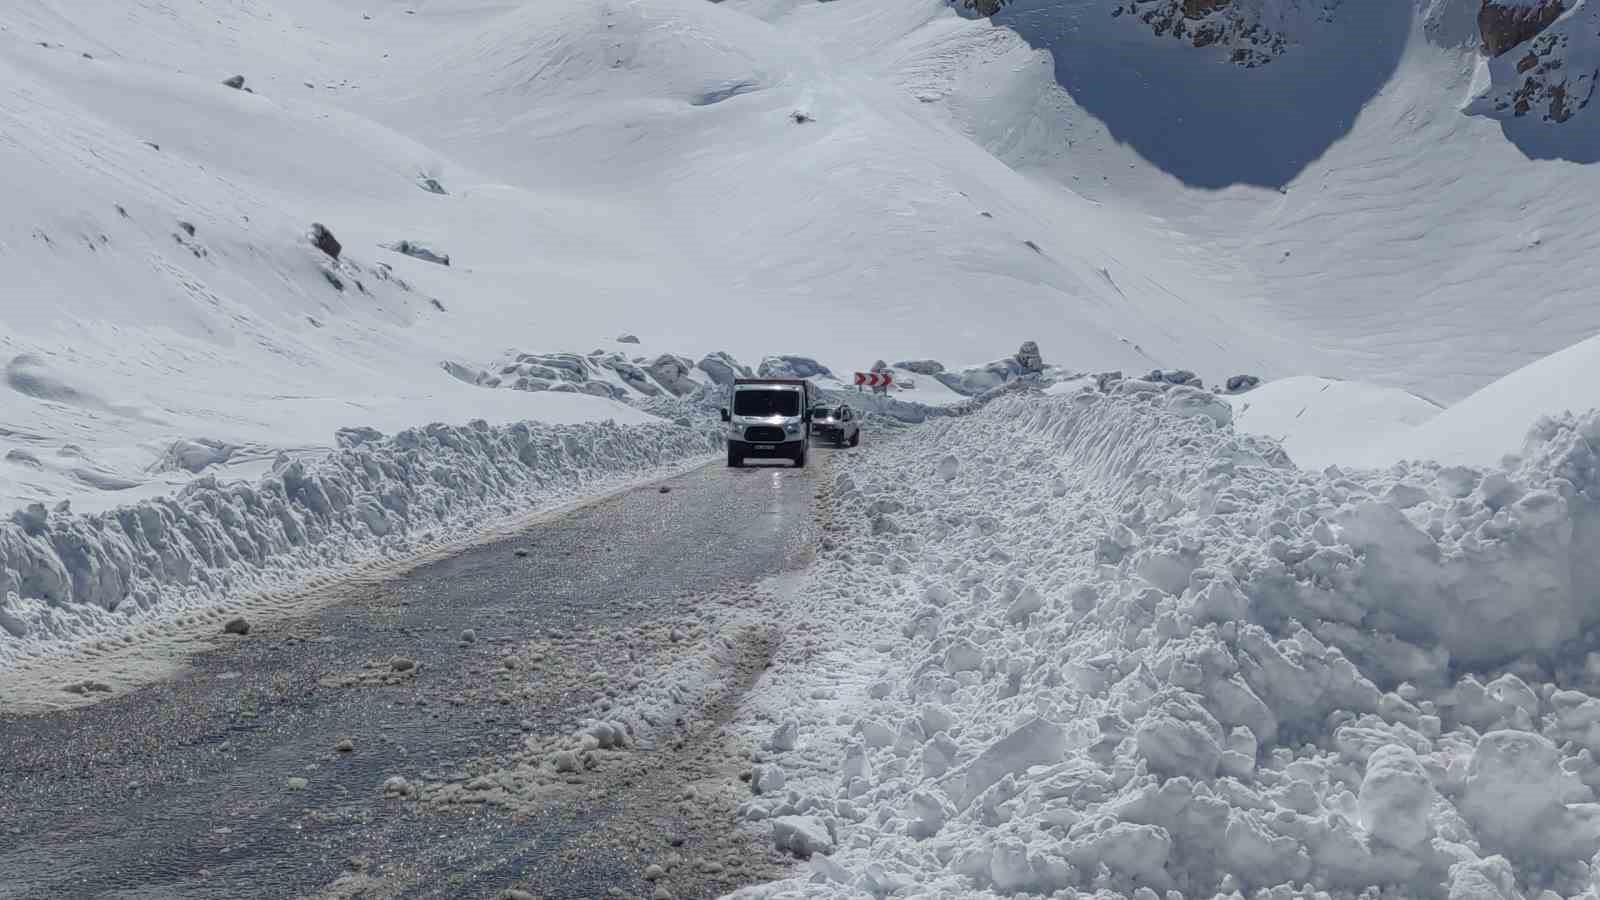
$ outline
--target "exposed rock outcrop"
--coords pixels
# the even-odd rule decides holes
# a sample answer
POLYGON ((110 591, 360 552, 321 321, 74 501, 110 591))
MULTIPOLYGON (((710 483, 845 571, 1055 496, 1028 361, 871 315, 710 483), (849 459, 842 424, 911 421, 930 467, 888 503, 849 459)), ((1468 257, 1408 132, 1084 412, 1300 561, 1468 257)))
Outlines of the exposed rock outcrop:
POLYGON ((1531 2, 1497 2, 1485 0, 1478 15, 1483 51, 1490 56, 1497 57, 1543 32, 1566 10, 1561 0, 1535 0, 1531 2))
POLYGON ((1024 372, 1033 373, 1043 372, 1044 362, 1037 343, 1031 340, 1023 343, 1020 347, 1015 357, 1024 372))
POLYGON ((401 240, 393 243, 381 245, 386 249, 424 261, 445 266, 451 266, 449 253, 441 253, 423 244, 408 240, 401 240))
POLYGON ((1151 371, 1147 377, 1148 381, 1177 385, 1183 385, 1202 388, 1204 383, 1194 372, 1187 370, 1157 370, 1151 371))
POLYGON ((1261 22, 1259 9, 1236 4, 1231 0, 1127 0, 1124 4, 1116 7, 1112 14, 1133 16, 1146 25, 1158 36, 1168 36, 1185 41, 1197 48, 1220 48, 1227 51, 1229 60, 1235 64, 1248 68, 1264 65, 1285 52, 1289 43, 1284 34, 1267 27, 1261 22))
POLYGON ((753 374, 749 368, 742 365, 728 353, 721 351, 708 354, 697 363, 697 367, 708 375, 714 383, 723 386, 731 385, 736 378, 749 377, 753 374))
POLYGON ((1560 0, 1524 3, 1484 3, 1479 19, 1483 51, 1491 57, 1487 62, 1490 86, 1473 98, 1464 111, 1498 120, 1528 117, 1551 124, 1564 124, 1589 106, 1600 78, 1600 4, 1579 0, 1564 8, 1560 0))
POLYGON ((332 259, 338 260, 342 252, 342 245, 334 236, 330 230, 320 223, 312 223, 309 236, 311 243, 332 259))
POLYGON ((1246 374, 1230 376, 1226 382, 1226 393, 1242 393, 1253 389, 1261 384, 1261 379, 1257 376, 1246 374))

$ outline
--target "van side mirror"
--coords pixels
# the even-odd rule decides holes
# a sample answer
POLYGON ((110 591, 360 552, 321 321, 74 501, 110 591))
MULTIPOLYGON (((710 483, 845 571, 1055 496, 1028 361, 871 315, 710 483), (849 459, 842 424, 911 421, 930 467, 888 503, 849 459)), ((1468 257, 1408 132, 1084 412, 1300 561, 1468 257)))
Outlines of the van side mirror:
POLYGON ((720 411, 720 417, 722 422, 726 423, 731 421, 730 411, 726 408, 722 408, 720 411))

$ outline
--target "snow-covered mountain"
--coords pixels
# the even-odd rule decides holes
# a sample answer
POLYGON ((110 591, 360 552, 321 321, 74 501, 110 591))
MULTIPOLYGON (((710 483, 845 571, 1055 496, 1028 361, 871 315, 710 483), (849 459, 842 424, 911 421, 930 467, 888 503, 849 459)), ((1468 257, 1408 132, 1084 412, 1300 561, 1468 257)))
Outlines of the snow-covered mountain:
POLYGON ((335 428, 359 423, 391 431, 426 421, 627 418, 636 414, 605 397, 487 391, 453 376, 443 362, 478 366, 516 352, 623 350, 610 339, 625 330, 688 360, 723 351, 746 361, 797 351, 847 373, 879 359, 934 358, 959 367, 1037 339, 1051 362, 1077 370, 1189 368, 1215 384, 1236 373, 1362 380, 1448 405, 1509 372, 1600 331, 1592 283, 1600 128, 1586 109, 1595 30, 1587 3, 1481 6, 1478 0, 1382 2, 1015 0, 988 17, 942 0, 595 0, 558 4, 437 0, 346 5, 287 0, 241 5, 185 0, 19 0, 0 8, 1 250, 6 261, 0 335, 8 375, 0 406, 9 460, 0 465, 6 503, 70 496, 91 507, 170 487, 174 441, 255 449, 238 460, 330 444, 335 428), (337 260, 311 244, 315 223, 337 237, 337 260))
MULTIPOLYGON (((760 616, 786 636, 732 726, 754 729, 745 823, 769 821, 778 848, 820 855, 806 871, 748 897, 1010 895, 1533 898, 1595 896, 1600 870, 1600 657, 1595 656, 1600 537, 1600 304, 1595 303, 1600 120, 1590 102, 1600 58, 1593 0, 833 0, 5 0, 0 11, 0 693, 111 694, 239 609, 288 616, 306 585, 453 549, 542 509, 716 458, 713 394, 736 373, 790 374, 842 389, 851 370, 892 369, 901 391, 859 402, 867 416, 926 423, 804 472, 830 507, 814 560, 760 616), (128 648, 127 679, 63 681, 59 659, 92 671, 128 648)), ((569 746, 613 746, 630 699, 606 695, 606 725, 569 746)), ((531 743, 517 770, 566 771, 531 743)))

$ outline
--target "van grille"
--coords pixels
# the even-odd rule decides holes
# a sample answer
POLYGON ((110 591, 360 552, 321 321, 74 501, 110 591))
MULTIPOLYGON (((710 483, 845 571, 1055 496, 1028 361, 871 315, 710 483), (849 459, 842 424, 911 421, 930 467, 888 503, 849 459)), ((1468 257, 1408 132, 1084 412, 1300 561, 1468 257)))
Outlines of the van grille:
POLYGON ((785 434, 782 428, 767 426, 753 426, 746 429, 746 441, 760 443, 775 443, 784 442, 785 434))

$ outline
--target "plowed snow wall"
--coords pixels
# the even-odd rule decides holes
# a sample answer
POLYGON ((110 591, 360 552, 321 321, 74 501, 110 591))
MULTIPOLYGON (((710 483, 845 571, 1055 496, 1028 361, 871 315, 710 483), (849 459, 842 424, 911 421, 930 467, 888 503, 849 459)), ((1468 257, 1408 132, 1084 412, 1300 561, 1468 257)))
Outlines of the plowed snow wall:
POLYGON ((462 427, 435 424, 386 437, 360 429, 341 432, 342 448, 310 461, 281 457, 270 473, 253 484, 199 479, 173 495, 90 515, 48 514, 36 506, 0 526, 0 667, 73 641, 108 634, 156 615, 214 606, 229 599, 304 582, 307 573, 331 573, 366 560, 405 556, 417 546, 468 533, 477 525, 574 495, 586 482, 652 470, 713 453, 716 437, 672 425, 522 423, 493 427, 479 420, 462 427))
POLYGON ((1106 552, 1168 593, 1197 595, 1218 576, 1236 579, 1249 601, 1249 618, 1275 629, 1299 619, 1324 640, 1341 647, 1381 682, 1445 679, 1449 663, 1478 667, 1536 654, 1559 666, 1565 647, 1579 648, 1584 631, 1600 624, 1600 443, 1600 412, 1543 419, 1531 432, 1521 455, 1489 470, 1416 461, 1377 471, 1299 471, 1269 442, 1242 436, 1201 416, 1175 414, 1159 396, 1133 403, 1087 393, 1074 400, 1003 399, 978 415, 935 427, 992 431, 989 441, 1043 443, 1071 462, 1061 469, 1077 490, 1101 496, 1116 518, 1107 522, 1106 552))

